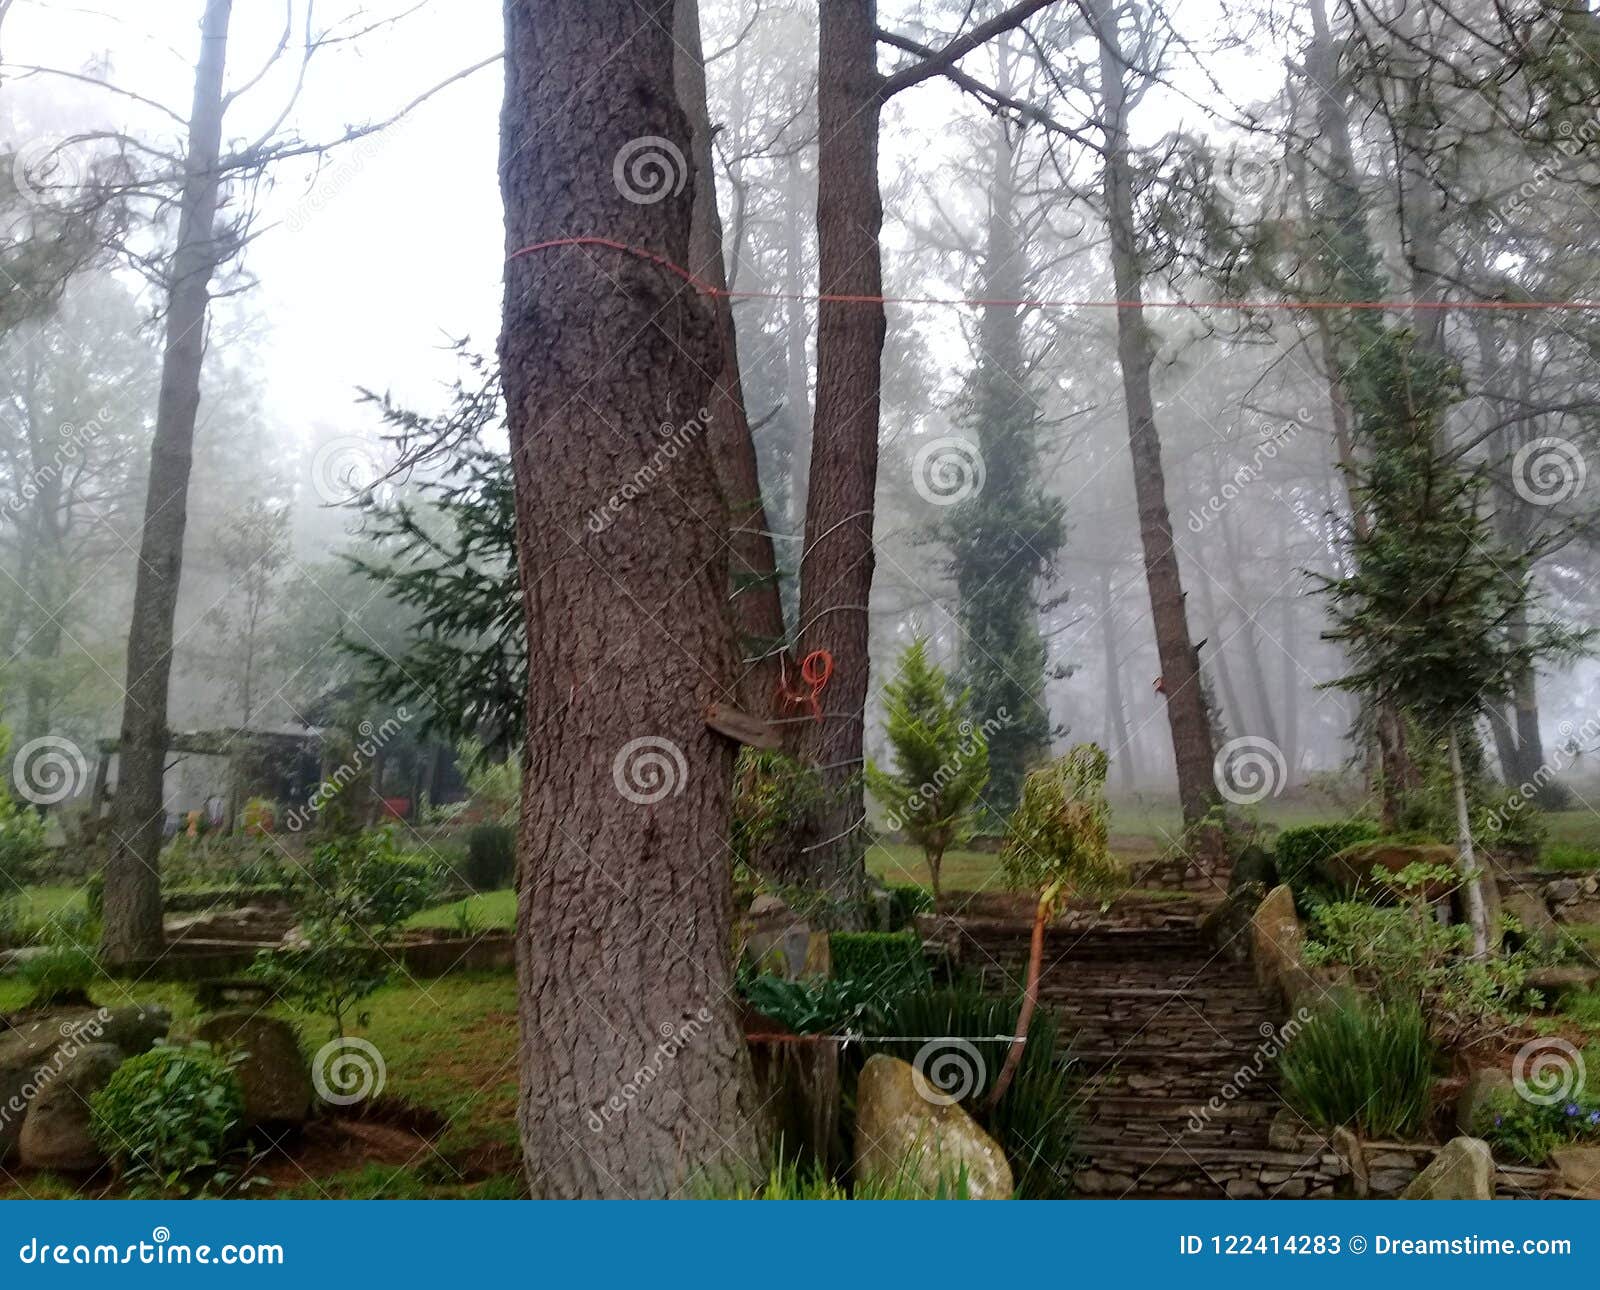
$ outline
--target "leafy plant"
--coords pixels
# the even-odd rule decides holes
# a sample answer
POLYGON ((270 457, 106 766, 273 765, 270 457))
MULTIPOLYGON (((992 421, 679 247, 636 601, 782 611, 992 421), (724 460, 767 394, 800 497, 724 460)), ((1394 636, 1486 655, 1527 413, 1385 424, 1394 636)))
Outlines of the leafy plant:
MULTIPOLYGON (((12 797, 4 782, 0 779, 0 890, 13 891, 27 880, 33 867, 45 854, 45 822, 41 815, 29 805, 12 797)), ((0 725, 0 767, 9 764, 10 732, 5 726, 0 725)))
POLYGON ((482 824, 474 826, 468 833, 465 877, 475 891, 499 890, 510 886, 515 866, 515 830, 509 826, 498 824, 482 824))
POLYGON ((785 872, 789 842, 804 821, 823 803, 825 792, 820 775, 812 767, 782 753, 743 748, 735 765, 728 841, 736 865, 763 880, 785 872))
POLYGON ((93 953, 83 946, 74 944, 56 944, 48 947, 40 954, 25 959, 17 968, 16 975, 29 989, 28 1007, 37 1008, 86 1002, 88 988, 98 974, 98 965, 93 953))
POLYGON ((1411 1002, 1374 1002, 1351 992, 1319 1007, 1279 1058, 1281 1090, 1291 1107, 1316 1126, 1326 1129, 1349 1126, 1368 1138, 1407 1137, 1419 1131, 1427 1121, 1437 1054, 1421 1009, 1411 1002))
POLYGON ((1291 887, 1302 910, 1308 909, 1328 895, 1329 889, 1319 868, 1325 860, 1350 846, 1373 839, 1379 835, 1379 828, 1371 821, 1355 819, 1309 825, 1285 829, 1278 834, 1274 846, 1278 879, 1291 887))
MULTIPOLYGON (((1554 1151, 1573 1144, 1600 1143, 1600 1096, 1580 1088, 1569 1097, 1548 1105, 1530 1101, 1511 1092, 1498 1093, 1480 1110, 1474 1133, 1488 1141, 1502 1155, 1533 1165, 1544 1164, 1554 1151)), ((1584 1058, 1588 1069, 1600 1069, 1600 1049, 1592 1049, 1584 1058)))
POLYGON ((1040 1013, 1029 1028, 1022 1055, 1007 1087, 996 1102, 992 1096, 1002 1072, 1001 1050, 1009 1053, 1022 1001, 987 995, 971 983, 905 993, 871 1019, 880 1036, 918 1036, 915 1040, 867 1039, 862 1055, 881 1050, 913 1064, 930 1040, 944 1041, 935 1051, 958 1057, 963 1105, 982 1121, 1001 1146, 1012 1165, 1019 1199, 1044 1199, 1069 1194, 1078 1120, 1076 1081, 1069 1058, 1058 1052, 1058 1035, 1053 1015, 1040 1013))
POLYGON ((889 898, 888 925, 882 930, 893 931, 912 926, 917 915, 930 911, 934 906, 932 894, 926 889, 916 884, 889 884, 887 888, 889 898))
POLYGON ((102 1089, 90 1096, 90 1135, 130 1184, 165 1191, 205 1190, 227 1182, 231 1176, 219 1168, 240 1127, 245 1104, 238 1077, 230 1065, 203 1044, 184 1046, 160 1046, 122 1062, 102 1089))
POLYGON ((951 697, 948 677, 927 657, 927 638, 918 636, 901 656, 896 676, 884 687, 887 735, 897 766, 892 773, 870 763, 866 766, 866 784, 887 810, 890 829, 903 832, 923 851, 930 875, 936 912, 944 907, 939 877, 945 851, 969 837, 989 774, 987 735, 970 720, 970 691, 951 697))
POLYGON ((1003 1097, 1024 1049, 1037 998, 1045 928, 1061 901, 1074 889, 1103 895, 1111 890, 1121 875, 1108 846, 1110 808, 1104 793, 1109 758, 1094 744, 1079 744, 1055 762, 1026 776, 1019 806, 1009 822, 1001 856, 1002 869, 1011 886, 1032 893, 1036 899, 1025 988, 1013 1043, 990 1098, 993 1103, 1003 1097))
POLYGON ((292 949, 261 952, 250 972, 272 984, 280 995, 331 1018, 335 1036, 343 1036, 346 1019, 357 1005, 387 981, 389 961, 382 944, 405 920, 431 902, 441 882, 436 865, 398 853, 392 829, 329 838, 313 847, 289 879, 290 898, 299 918, 300 943, 292 949))
POLYGON ((931 1195, 926 1187, 919 1183, 908 1163, 889 1179, 874 1178, 847 1185, 834 1177, 818 1162, 805 1169, 797 1161, 778 1159, 770 1166, 766 1177, 753 1185, 742 1183, 703 1186, 699 1194, 703 1200, 917 1200, 926 1199, 959 1200, 970 1199, 966 1170, 958 1169, 950 1178, 942 1179, 931 1195))
POLYGON ((923 956, 921 938, 913 931, 888 933, 872 932, 832 932, 829 938, 834 975, 838 978, 868 980, 884 986, 902 983, 911 986, 927 985, 928 969, 923 956))
POLYGON ((1541 856, 1538 868, 1547 870, 1570 871, 1586 871, 1600 868, 1600 849, 1564 844, 1549 846, 1541 856))

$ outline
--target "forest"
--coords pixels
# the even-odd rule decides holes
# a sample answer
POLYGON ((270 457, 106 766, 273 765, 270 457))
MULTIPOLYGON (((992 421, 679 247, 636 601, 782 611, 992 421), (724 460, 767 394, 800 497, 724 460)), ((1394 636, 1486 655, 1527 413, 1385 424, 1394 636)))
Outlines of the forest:
POLYGON ((1582 0, 797 0, 0 0, 0 1197, 1600 1199, 1600 515, 1586 465, 1600 441, 1600 10, 1582 0))

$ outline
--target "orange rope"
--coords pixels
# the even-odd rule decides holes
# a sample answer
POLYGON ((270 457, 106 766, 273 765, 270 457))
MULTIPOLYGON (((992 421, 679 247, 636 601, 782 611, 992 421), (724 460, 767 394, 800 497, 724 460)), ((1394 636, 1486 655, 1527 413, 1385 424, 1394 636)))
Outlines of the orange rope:
POLYGON ((780 655, 780 676, 777 689, 778 702, 786 709, 808 709, 816 720, 822 720, 821 696, 830 681, 834 668, 834 660, 828 650, 820 649, 811 652, 802 660, 799 671, 801 680, 810 691, 790 686, 787 677, 787 663, 780 655))

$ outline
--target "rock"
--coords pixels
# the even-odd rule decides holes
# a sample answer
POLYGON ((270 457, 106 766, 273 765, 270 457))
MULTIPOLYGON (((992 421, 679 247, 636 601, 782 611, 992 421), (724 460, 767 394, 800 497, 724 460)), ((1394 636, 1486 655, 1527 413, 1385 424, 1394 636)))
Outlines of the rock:
POLYGON ((1265 1194, 1261 1185, 1253 1179, 1247 1178, 1236 1178, 1228 1181, 1225 1187, 1226 1196, 1231 1199, 1264 1198, 1265 1194))
POLYGON ((1546 949, 1554 948, 1560 937, 1560 929, 1550 914, 1543 899, 1535 893, 1523 890, 1514 890, 1509 893, 1502 893, 1502 908, 1504 913, 1515 919, 1522 929, 1521 933, 1513 933, 1520 943, 1536 945, 1546 949))
POLYGON ((1580 893, 1580 885, 1576 879, 1560 879, 1548 884, 1545 889, 1546 898, 1553 903, 1563 903, 1567 901, 1576 899, 1580 893))
POLYGON ((195 1037, 212 1045, 221 1055, 245 1054, 235 1068, 244 1094, 246 1125, 301 1125, 308 1119, 313 1103, 312 1079, 294 1027, 281 1019, 254 1012, 231 1010, 206 1019, 196 1030, 195 1037))
POLYGON ((1200 931, 1207 944, 1213 947, 1223 960, 1242 963, 1248 960, 1251 948, 1250 929, 1253 916, 1266 895, 1266 886, 1257 882, 1245 882, 1234 886, 1225 897, 1201 922, 1200 931))
POLYGON ((1577 964, 1540 967, 1529 971, 1524 979, 1527 987, 1538 990, 1549 1002, 1570 993, 1582 993, 1595 989, 1600 983, 1600 969, 1592 968, 1577 964))
POLYGON ((90 1135, 90 1095, 102 1088, 126 1056, 122 1049, 110 1043, 91 1043, 77 1049, 57 1067, 47 1065, 36 1077, 37 1091, 30 1103, 21 1129, 18 1147, 22 1165, 33 1168, 88 1172, 105 1164, 105 1158, 90 1135))
POLYGON ((108 1009, 67 1009, 42 1014, 0 1033, 0 1163, 17 1147, 28 1105, 39 1090, 37 1076, 48 1067, 57 1069, 78 1051, 93 1044, 112 1044, 130 1055, 148 1050, 170 1029, 170 1014, 164 1008, 136 1006, 108 1009))
POLYGON ((1551 1162, 1565 1186, 1591 1197, 1600 1198, 1600 1147, 1590 1146, 1577 1146, 1557 1149, 1552 1153, 1551 1162))
POLYGON ((1320 995, 1322 988, 1303 963, 1302 956, 1304 932, 1295 909, 1293 891, 1286 885, 1280 884, 1267 894, 1255 911, 1250 923, 1251 955, 1258 979, 1264 984, 1276 989, 1287 1006, 1293 1009, 1301 996, 1309 992, 1320 995))
POLYGON ((1330 1140, 1336 1157, 1350 1180, 1350 1188, 1354 1196, 1361 1198, 1368 1196, 1374 1188, 1374 1175, 1369 1167, 1362 1143, 1352 1130, 1342 1126, 1331 1131, 1330 1140))
POLYGON ((937 1195, 942 1181, 946 1190, 959 1173, 965 1172, 968 1196, 973 1199, 1006 1199, 1012 1195, 1014 1184, 1011 1169, 998 1145, 955 1103, 949 1102, 908 1063, 882 1054, 874 1054, 865 1064, 858 1079, 855 1152, 852 1174, 856 1181, 904 1179, 926 1195, 937 1195))
MULTIPOLYGON (((1354 845, 1323 859, 1320 864, 1323 876, 1345 894, 1370 895, 1381 889, 1371 875, 1375 867, 1392 874, 1397 873, 1413 864, 1425 864, 1453 869, 1458 861, 1455 848, 1441 844, 1405 845, 1379 840, 1354 845)), ((1426 884, 1422 894, 1429 900, 1443 899, 1454 888, 1456 881, 1454 877, 1426 884)))
POLYGON ((1456 1102, 1456 1126, 1462 1134, 1475 1134, 1486 1128, 1484 1120, 1489 1108, 1497 1098, 1512 1095, 1513 1087, 1510 1075, 1501 1068, 1488 1067, 1472 1070, 1456 1102))
POLYGON ((1417 1200, 1487 1200, 1493 1198, 1493 1162, 1489 1145, 1481 1139, 1463 1136, 1453 1139, 1438 1151, 1431 1163, 1416 1176, 1400 1195, 1400 1199, 1417 1200))
POLYGON ((279 943, 293 922, 292 914, 287 910, 248 906, 236 909, 215 909, 166 917, 164 927, 168 941, 197 940, 218 940, 270 945, 279 943))

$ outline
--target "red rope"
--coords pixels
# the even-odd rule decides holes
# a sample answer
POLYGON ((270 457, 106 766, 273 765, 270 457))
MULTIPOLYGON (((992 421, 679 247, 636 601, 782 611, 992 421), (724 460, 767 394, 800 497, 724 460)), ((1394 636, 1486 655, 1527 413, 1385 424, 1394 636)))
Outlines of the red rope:
POLYGON ((787 663, 780 654, 780 675, 777 688, 778 701, 786 709, 808 709, 817 721, 822 720, 821 696, 830 681, 834 668, 834 661, 829 651, 820 649, 811 652, 802 660, 799 671, 801 682, 810 687, 809 691, 789 686, 787 678, 787 663))
POLYGON ((1583 311, 1600 309, 1600 300, 1544 301, 1397 301, 1375 300, 1347 301, 1263 301, 1241 300, 1197 301, 1168 300, 1140 301, 1082 298, 1020 298, 1014 299, 868 295, 864 294, 738 291, 712 286, 664 256, 604 237, 581 236, 552 239, 522 247, 507 256, 508 262, 554 248, 593 246, 620 252, 655 265, 675 275, 706 297, 848 304, 859 303, 972 307, 1037 308, 1304 310, 1351 310, 1583 311))

